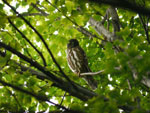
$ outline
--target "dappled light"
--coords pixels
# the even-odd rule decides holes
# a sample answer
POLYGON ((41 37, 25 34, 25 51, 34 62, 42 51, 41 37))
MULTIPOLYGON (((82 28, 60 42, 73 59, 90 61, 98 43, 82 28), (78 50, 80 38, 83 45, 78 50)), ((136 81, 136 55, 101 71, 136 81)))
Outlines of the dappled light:
POLYGON ((0 0, 0 113, 52 113, 127 113, 149 113, 150 109, 150 96, 149 92, 150 86, 150 39, 149 35, 150 13, 150 0, 136 0, 132 1, 128 0, 49 0, 0 0))

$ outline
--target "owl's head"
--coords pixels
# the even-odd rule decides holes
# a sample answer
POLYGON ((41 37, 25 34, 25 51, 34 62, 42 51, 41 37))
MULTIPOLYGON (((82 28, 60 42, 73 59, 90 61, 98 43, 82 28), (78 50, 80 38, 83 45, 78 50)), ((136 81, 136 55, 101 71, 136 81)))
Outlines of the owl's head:
POLYGON ((78 46, 79 46, 79 44, 78 40, 74 39, 70 39, 68 44, 67 45, 68 48, 72 48, 78 46))

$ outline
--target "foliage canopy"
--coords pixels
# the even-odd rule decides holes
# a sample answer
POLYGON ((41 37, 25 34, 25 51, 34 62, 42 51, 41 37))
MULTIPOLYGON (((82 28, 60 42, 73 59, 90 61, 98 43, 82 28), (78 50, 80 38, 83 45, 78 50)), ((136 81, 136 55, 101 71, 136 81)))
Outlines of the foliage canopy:
POLYGON ((150 6, 149 0, 135 0, 131 2, 127 0, 122 0, 121 4, 118 0, 99 0, 101 1, 93 0, 44 0, 28 0, 2 0, 0 3, 0 112, 7 112, 16 113, 28 111, 29 112, 50 112, 57 113, 61 112, 68 113, 75 113, 79 112, 84 113, 105 113, 112 112, 117 113, 121 112, 144 113, 150 111, 150 96, 149 92, 150 84, 150 59, 149 18, 150 11, 148 14, 150 6), (68 40, 73 38, 76 38, 86 53, 88 58, 89 66, 93 72, 104 70, 103 72, 92 77, 98 81, 98 88, 94 91, 92 91, 84 80, 74 75, 68 67, 66 59, 66 47, 68 40), (127 7, 124 3, 134 6, 135 7, 127 7))

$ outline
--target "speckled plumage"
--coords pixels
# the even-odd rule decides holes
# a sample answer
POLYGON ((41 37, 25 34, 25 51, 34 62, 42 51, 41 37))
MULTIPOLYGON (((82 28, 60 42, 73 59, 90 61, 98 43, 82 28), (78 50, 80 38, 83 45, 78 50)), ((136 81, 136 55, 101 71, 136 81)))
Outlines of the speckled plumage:
MULTIPOLYGON (((69 68, 77 75, 78 75, 79 77, 80 73, 91 72, 90 68, 88 66, 88 61, 85 53, 81 47, 80 46, 77 40, 76 39, 72 39, 70 40, 69 41, 69 42, 67 46, 67 59, 69 68)), ((92 89, 96 89, 97 87, 97 83, 93 78, 92 76, 85 76, 84 78, 92 89)))

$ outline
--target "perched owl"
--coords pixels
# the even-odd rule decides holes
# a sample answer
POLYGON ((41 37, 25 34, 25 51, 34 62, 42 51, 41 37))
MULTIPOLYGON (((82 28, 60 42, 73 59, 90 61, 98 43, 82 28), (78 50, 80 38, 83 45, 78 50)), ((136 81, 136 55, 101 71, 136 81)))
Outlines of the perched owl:
MULTIPOLYGON (((67 59, 69 67, 72 71, 73 72, 79 76, 80 76, 80 73, 91 72, 90 68, 88 66, 88 61, 86 57, 86 55, 82 48, 80 47, 79 43, 76 39, 72 39, 70 40, 69 41, 69 42, 67 46, 67 59)), ((84 77, 83 77, 87 82, 92 89, 96 89, 97 87, 97 83, 93 78, 92 76, 86 76, 84 77)))

